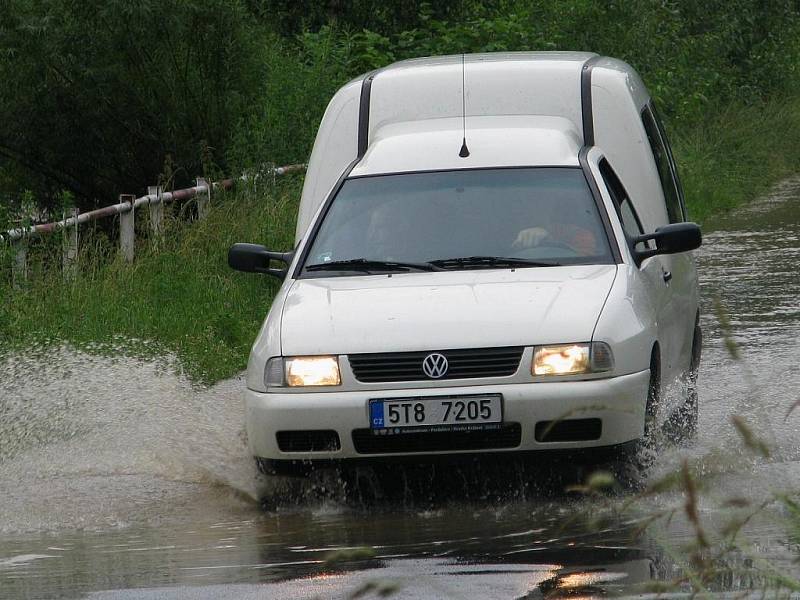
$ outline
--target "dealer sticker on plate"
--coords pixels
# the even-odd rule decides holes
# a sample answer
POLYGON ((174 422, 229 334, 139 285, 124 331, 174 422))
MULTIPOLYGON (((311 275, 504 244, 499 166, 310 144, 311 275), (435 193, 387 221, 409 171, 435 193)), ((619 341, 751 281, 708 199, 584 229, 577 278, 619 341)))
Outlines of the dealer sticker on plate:
POLYGON ((429 428, 446 430, 465 428, 477 428, 502 421, 502 397, 498 394, 487 394, 485 395, 457 396, 441 396, 371 400, 369 405, 370 427, 374 430, 417 428, 429 428))

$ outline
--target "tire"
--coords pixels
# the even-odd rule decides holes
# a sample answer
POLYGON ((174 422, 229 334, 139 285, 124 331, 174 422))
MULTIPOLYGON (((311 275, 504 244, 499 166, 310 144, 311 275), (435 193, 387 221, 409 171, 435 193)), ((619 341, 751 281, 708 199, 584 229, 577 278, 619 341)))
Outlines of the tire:
POLYGON ((686 395, 684 403, 675 411, 671 414, 668 423, 670 437, 675 443, 679 444, 692 441, 697 436, 697 430, 699 407, 699 402, 697 382, 702 350, 702 331, 697 321, 694 330, 691 361, 687 377, 685 393, 686 395))
POLYGON ((661 393, 661 380, 660 357, 658 346, 655 346, 651 352, 650 369, 650 376, 645 413, 644 434, 643 439, 646 445, 654 447, 656 442, 658 408, 660 403, 661 393))
POLYGON ((644 432, 637 445, 632 463, 638 472, 640 477, 644 477, 655 460, 659 440, 657 422, 657 416, 661 393, 661 380, 660 355, 657 343, 652 349, 650 363, 650 377, 644 417, 644 432))

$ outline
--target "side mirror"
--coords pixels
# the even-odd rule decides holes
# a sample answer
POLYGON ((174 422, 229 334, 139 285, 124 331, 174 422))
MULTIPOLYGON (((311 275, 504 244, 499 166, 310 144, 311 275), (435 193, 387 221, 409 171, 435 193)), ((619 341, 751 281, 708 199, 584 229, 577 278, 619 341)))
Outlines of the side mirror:
POLYGON ((228 265, 233 269, 245 272, 267 273, 283 280, 287 274, 288 266, 293 257, 293 252, 280 253, 267 250, 264 246, 247 243, 236 243, 228 250, 228 265), (271 261, 278 261, 287 264, 282 268, 270 267, 271 261))
POLYGON ((644 243, 653 239, 656 244, 656 249, 633 250, 638 263, 652 256, 662 254, 673 254, 698 249, 702 243, 702 236, 700 227, 694 223, 686 222, 667 225, 657 228, 654 233, 644 235, 637 237, 632 240, 634 247, 640 243, 644 243))

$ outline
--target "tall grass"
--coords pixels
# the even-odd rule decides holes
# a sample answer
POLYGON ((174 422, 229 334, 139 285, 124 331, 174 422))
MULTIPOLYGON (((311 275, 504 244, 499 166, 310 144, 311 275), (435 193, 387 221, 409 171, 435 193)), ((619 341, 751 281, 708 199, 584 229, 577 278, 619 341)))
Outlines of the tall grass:
POLYGON ((8 348, 41 340, 62 340, 79 345, 129 345, 131 351, 142 351, 154 344, 153 351, 175 353, 186 373, 201 382, 213 382, 239 372, 245 365, 249 347, 280 283, 275 278, 235 273, 226 264, 227 247, 238 241, 255 241, 274 248, 292 248, 299 180, 295 179, 257 190, 248 188, 216 197, 208 218, 186 224, 174 214, 166 220, 165 237, 159 242, 146 235, 147 223, 143 223, 138 237, 136 262, 128 266, 105 241, 84 240, 79 276, 72 282, 61 279, 58 240, 45 240, 32 246, 30 282, 15 290, 6 281, 0 290, 4 300, 0 309, 0 347, 8 348))
POLYGON ((676 158, 685 189, 690 217, 702 223, 710 224, 714 217, 760 195, 781 178, 800 172, 800 99, 792 98, 772 101, 749 106, 737 103, 726 106, 718 111, 710 111, 708 117, 690 128, 673 132, 676 158))

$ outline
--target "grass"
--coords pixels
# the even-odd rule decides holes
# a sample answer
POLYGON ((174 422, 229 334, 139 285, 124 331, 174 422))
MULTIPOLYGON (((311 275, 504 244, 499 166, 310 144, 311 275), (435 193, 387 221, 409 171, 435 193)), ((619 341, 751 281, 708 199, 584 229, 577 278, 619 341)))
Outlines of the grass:
MULTIPOLYGON (((299 195, 299 177, 259 192, 248 189, 217 197, 208 218, 185 225, 177 217, 167 218, 165 237, 157 247, 146 235, 138 235, 137 260, 129 266, 112 252, 105 256, 106 242, 84 243, 80 274, 74 282, 64 283, 58 268, 52 266, 54 251, 58 251, 58 239, 41 244, 31 260, 33 271, 28 284, 17 290, 5 287, 5 300, 0 309, 0 340, 5 347, 27 346, 41 340, 63 340, 81 346, 110 345, 116 349, 121 344, 133 352, 170 352, 176 355, 183 370, 197 382, 209 383, 234 375, 245 366, 249 349, 280 283, 274 278, 233 272, 226 264, 227 248, 236 241, 257 241, 273 248, 292 248, 296 202, 299 195)), ((147 230, 146 222, 136 229, 147 230)))
POLYGON ((709 223, 714 217, 762 194, 781 179, 800 172, 800 98, 778 100, 755 106, 729 105, 714 116, 685 131, 673 133, 674 149, 685 191, 690 218, 701 223, 709 223))
MULTIPOLYGON (((246 367, 249 348, 280 284, 275 278, 233 272, 226 266, 226 249, 236 241, 258 242, 278 251, 292 248, 297 203, 300 193, 301 177, 295 175, 258 189, 243 189, 216 197, 208 219, 188 223, 176 213, 166 218, 167 232, 158 244, 147 235, 146 211, 138 211, 137 259, 131 266, 122 262, 102 232, 82 232, 81 270, 74 282, 64 283, 60 269, 60 241, 57 236, 31 244, 30 279, 20 290, 11 287, 8 251, 0 274, 0 350, 27 347, 38 341, 64 341, 83 347, 100 345, 115 352, 122 339, 128 352, 169 353, 176 356, 180 366, 195 382, 210 383, 232 376, 246 367)), ((774 101, 763 106, 731 105, 690 130, 671 132, 683 180, 691 219, 708 224, 715 216, 761 194, 783 177, 800 171, 800 99, 774 101)))

